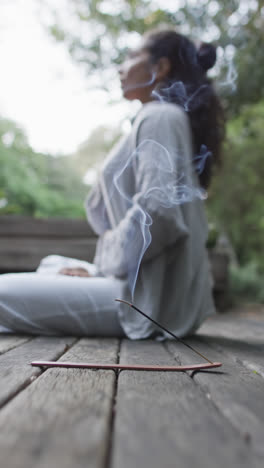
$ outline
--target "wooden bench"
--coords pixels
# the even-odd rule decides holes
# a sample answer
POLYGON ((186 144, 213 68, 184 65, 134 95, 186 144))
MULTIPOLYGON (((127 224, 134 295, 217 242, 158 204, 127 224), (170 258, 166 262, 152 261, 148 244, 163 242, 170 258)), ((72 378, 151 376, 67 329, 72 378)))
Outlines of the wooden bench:
MULTIPOLYGON (((0 216, 0 273, 13 272, 34 271, 42 258, 50 254, 57 254, 80 259, 91 262, 94 256, 97 237, 91 228, 85 220, 49 218, 50 219, 35 219, 31 217, 9 215, 11 216, 0 216)), ((221 310, 226 304, 228 293, 228 267, 229 261, 228 256, 224 253, 211 249, 209 253, 214 280, 214 293, 217 304, 221 310)))
POLYGON ((60 219, 56 218, 42 219, 37 219, 25 216, 15 216, 0 216, 0 272, 11 272, 34 271, 39 264, 41 258, 51 254, 57 254, 89 261, 93 259, 97 237, 85 220, 73 219, 60 219))
POLYGON ((163 365, 194 364, 202 360, 177 341, 169 340, 162 343, 151 340, 133 341, 110 338, 40 337, 0 334, 0 440, 1 468, 137 468, 206 468, 262 468, 264 456, 264 362, 264 308, 251 308, 247 310, 217 315, 206 322, 195 337, 187 341, 210 359, 224 363, 221 368, 205 372, 169 372, 125 371, 117 373, 111 370, 47 369, 31 367, 31 360, 87 361, 98 363, 158 364, 163 365))

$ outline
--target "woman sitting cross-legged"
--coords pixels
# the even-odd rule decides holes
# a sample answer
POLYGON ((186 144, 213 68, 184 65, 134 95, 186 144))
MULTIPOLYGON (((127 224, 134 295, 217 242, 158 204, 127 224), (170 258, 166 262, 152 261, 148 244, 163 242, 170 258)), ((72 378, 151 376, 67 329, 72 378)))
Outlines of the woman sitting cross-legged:
POLYGON ((198 48, 186 37, 172 30, 156 30, 144 35, 140 47, 129 54, 118 70, 124 97, 129 100, 138 99, 142 104, 129 134, 121 139, 105 160, 97 182, 85 202, 88 221, 99 236, 94 263, 53 255, 44 258, 35 273, 5 274, 0 277, 0 324, 16 332, 39 334, 67 334, 79 336, 126 336, 132 339, 154 337, 161 339, 168 337, 151 322, 123 304, 116 302, 115 297, 131 301, 151 317, 180 337, 194 333, 204 320, 215 311, 212 295, 212 283, 206 248, 207 223, 204 211, 204 200, 211 176, 213 164, 219 161, 223 129, 222 109, 206 72, 216 61, 215 47, 205 43, 198 48))

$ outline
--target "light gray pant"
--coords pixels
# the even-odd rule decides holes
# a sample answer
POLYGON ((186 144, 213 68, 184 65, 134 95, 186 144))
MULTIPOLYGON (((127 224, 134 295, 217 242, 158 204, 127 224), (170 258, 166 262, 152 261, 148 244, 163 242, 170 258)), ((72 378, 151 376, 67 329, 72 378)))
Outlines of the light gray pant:
POLYGON ((66 266, 71 267, 83 266, 93 274, 96 274, 95 266, 81 261, 58 256, 50 256, 43 259, 36 273, 21 273, 0 275, 0 325, 17 332, 49 335, 64 334, 76 336, 125 336, 118 317, 118 303, 114 300, 120 296, 122 281, 114 278, 96 277, 73 277, 58 274, 59 269, 66 266))

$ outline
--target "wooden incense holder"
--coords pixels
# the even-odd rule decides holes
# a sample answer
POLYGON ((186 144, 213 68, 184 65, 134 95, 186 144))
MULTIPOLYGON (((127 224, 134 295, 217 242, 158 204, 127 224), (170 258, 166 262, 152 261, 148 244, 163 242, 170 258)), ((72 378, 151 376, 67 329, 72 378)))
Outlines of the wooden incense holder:
POLYGON ((55 367, 70 368, 101 369, 124 370, 154 371, 182 371, 193 370, 195 371, 200 370, 204 370, 214 368, 221 367, 222 364, 218 362, 191 365, 179 366, 166 366, 152 365, 148 365, 110 364, 103 364, 70 362, 50 361, 35 361, 31 362, 31 366, 46 367, 55 367))
POLYGON ((184 371, 191 370, 193 371, 204 370, 221 367, 223 363, 217 362, 213 362, 192 346, 184 341, 162 325, 156 321, 132 304, 121 299, 116 299, 116 301, 126 304, 154 323, 156 325, 161 328, 167 333, 168 333, 175 339, 180 342, 201 357, 207 361, 207 363, 181 366, 142 365, 116 364, 106 364, 86 363, 47 361, 35 361, 31 362, 31 366, 46 367, 54 367, 90 369, 101 369, 124 370, 153 371, 184 371))

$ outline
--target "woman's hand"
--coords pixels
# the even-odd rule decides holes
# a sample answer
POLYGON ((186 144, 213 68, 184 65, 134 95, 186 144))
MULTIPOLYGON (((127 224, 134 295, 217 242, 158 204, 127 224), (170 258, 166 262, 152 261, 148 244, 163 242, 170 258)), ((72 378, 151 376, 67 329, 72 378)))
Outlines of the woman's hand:
POLYGON ((86 277, 91 277, 90 273, 85 269, 80 267, 76 267, 74 268, 63 268, 60 270, 59 270, 58 274, 71 276, 86 277))

